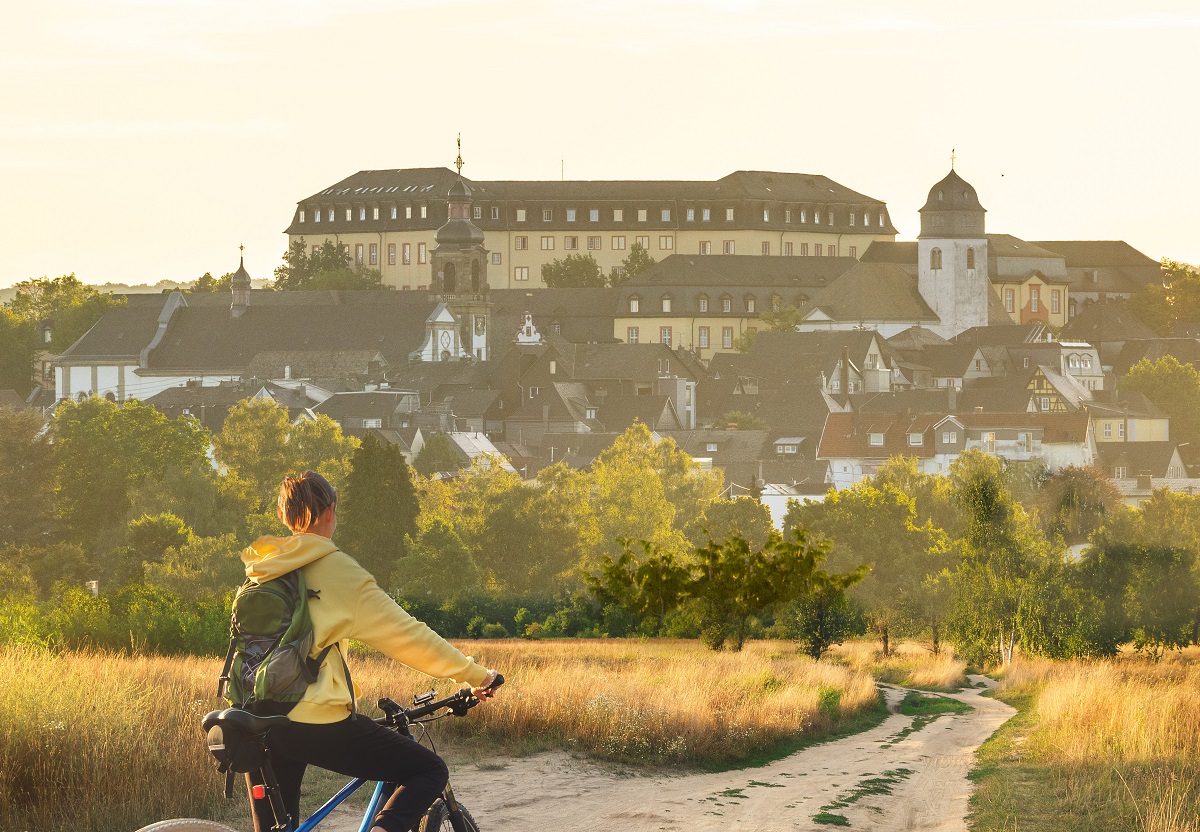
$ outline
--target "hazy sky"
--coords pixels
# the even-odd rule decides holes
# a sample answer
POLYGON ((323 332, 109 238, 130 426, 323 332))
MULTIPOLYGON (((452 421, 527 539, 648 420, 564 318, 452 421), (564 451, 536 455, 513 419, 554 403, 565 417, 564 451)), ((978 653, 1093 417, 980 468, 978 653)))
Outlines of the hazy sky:
POLYGON ((543 2, 422 0, 92 0, 7 4, 0 71, 0 287, 28 277, 74 272, 86 282, 151 282, 231 271, 243 243, 251 276, 268 277, 287 245, 284 230, 298 200, 360 169, 452 165, 456 132, 463 135, 464 174, 480 180, 560 178, 591 179, 715 179, 740 168, 820 173, 886 203, 903 240, 918 232, 917 210, 957 149, 957 170, 978 189, 990 230, 1030 239, 1124 239, 1151 256, 1200 262, 1200 106, 1200 6, 1193 2, 832 2, 735 0, 543 2))

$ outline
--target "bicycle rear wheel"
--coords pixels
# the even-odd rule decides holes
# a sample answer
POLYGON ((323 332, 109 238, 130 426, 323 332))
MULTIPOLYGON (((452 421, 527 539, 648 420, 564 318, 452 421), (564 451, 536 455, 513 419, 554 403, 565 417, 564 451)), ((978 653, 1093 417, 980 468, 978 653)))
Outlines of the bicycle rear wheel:
POLYGON ((444 801, 439 799, 430 808, 422 819, 417 832, 479 832, 479 828, 470 813, 460 805, 460 817, 452 817, 444 801))
POLYGON ((229 827, 215 822, 197 819, 171 819, 157 822, 141 828, 135 832, 236 832, 229 827))

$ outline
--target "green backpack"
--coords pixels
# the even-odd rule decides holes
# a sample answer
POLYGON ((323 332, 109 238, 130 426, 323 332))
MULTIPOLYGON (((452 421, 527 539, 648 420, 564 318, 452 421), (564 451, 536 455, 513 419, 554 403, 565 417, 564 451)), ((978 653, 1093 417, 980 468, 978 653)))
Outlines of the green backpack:
POLYGON ((273 703, 272 713, 285 713, 301 699, 310 683, 316 682, 319 669, 333 645, 325 648, 315 657, 309 658, 315 640, 307 603, 319 599, 319 590, 308 590, 302 571, 298 569, 260 584, 247 580, 237 591, 232 607, 229 649, 219 683, 218 696, 224 696, 236 707, 252 709, 255 703, 273 703))

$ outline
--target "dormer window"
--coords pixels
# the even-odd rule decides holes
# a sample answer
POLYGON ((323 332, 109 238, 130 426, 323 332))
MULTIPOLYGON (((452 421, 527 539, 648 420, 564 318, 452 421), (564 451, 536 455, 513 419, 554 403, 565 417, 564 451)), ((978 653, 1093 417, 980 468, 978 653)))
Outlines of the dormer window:
POLYGON ((638 313, 640 310, 640 296, 634 295, 629 297, 629 311, 632 313, 638 313))
POLYGON ((744 300, 745 304, 745 308, 747 313, 756 313, 756 298, 752 296, 747 296, 744 300))
POLYGON ((710 453, 715 452, 719 449, 717 443, 710 442, 706 444, 706 451, 710 453))
POLYGON ((552 209, 543 209, 542 212, 543 221, 548 222, 552 221, 553 217, 553 213, 552 209))
POLYGON ((672 298, 670 295, 662 296, 662 312, 667 313, 672 312, 672 298))
POLYGON ((587 407, 585 410, 585 419, 591 421, 597 418, 597 407, 587 407))
POLYGON ((924 445, 924 435, 921 433, 908 433, 908 445, 911 447, 919 447, 924 445))
POLYGON ((728 296, 724 296, 721 300, 722 306, 722 312, 727 313, 731 312, 732 299, 728 296))
POLYGON ((708 300, 709 300, 707 295, 701 294, 698 299, 698 310, 703 313, 708 313, 708 300))
POLYGON ((868 445, 875 447, 882 447, 884 443, 884 433, 868 433, 868 445))
POLYGON ((299 222, 303 224, 306 220, 306 213, 302 208, 299 212, 299 222))

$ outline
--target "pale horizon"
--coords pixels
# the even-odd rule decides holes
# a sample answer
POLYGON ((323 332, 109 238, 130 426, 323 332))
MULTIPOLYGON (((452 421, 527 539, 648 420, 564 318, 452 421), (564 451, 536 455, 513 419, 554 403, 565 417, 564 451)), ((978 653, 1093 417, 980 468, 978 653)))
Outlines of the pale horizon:
POLYGON ((716 179, 739 169, 818 173, 887 204, 900 239, 914 239, 926 193, 950 168, 950 154, 987 209, 987 230, 1033 240, 1122 239, 1151 257, 1200 262, 1193 194, 1200 192, 1194 58, 1200 14, 1183 2, 1009 4, 1002 10, 967 8, 950 2, 863 3, 853 9, 806 2, 600 2, 587 5, 522 2, 346 2, 333 9, 316 2, 239 4, 120 0, 91 4, 68 0, 47 10, 30 6, 7 12, 14 36, 0 60, 7 82, 0 91, 0 213, 8 239, 0 254, 0 288, 28 278, 73 273, 87 283, 181 281, 235 270, 241 244, 252 278, 269 278, 287 246, 285 229, 299 200, 362 169, 453 166, 456 134, 463 134, 464 175, 474 179, 716 179))

